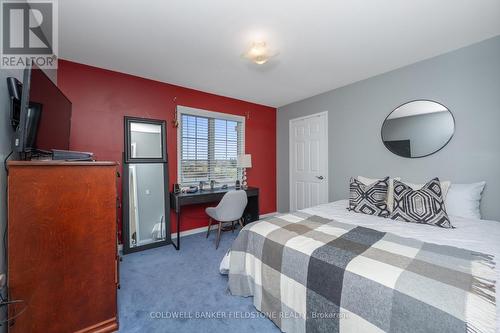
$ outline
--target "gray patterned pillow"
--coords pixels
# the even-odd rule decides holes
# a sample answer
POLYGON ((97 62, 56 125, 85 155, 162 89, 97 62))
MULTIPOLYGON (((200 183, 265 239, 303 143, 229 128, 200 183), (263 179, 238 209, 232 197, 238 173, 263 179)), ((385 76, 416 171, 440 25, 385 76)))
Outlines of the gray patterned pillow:
POLYGON ((349 206, 348 210, 360 213, 384 217, 388 217, 390 213, 387 206, 386 201, 389 184, 389 176, 384 179, 377 181, 369 185, 365 185, 361 182, 354 178, 350 178, 350 185, 349 206))
POLYGON ((391 215, 391 219, 402 221, 434 225, 445 228, 454 228, 449 219, 446 210, 444 201, 442 197, 442 191, 439 179, 434 178, 418 190, 414 190, 409 186, 402 182, 394 180, 394 204, 393 211, 391 215))

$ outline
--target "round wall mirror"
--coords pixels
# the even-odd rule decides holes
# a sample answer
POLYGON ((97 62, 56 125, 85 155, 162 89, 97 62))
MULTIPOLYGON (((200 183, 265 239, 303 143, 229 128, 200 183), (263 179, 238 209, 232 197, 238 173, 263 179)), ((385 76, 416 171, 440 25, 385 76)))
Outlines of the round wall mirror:
POLYGON ((382 126, 381 134, 384 145, 393 153, 403 157, 412 158, 419 158, 433 154, 442 149, 451 139, 455 130, 455 123, 453 115, 448 108, 439 103, 428 100, 416 100, 404 104, 398 107, 387 116, 382 126))

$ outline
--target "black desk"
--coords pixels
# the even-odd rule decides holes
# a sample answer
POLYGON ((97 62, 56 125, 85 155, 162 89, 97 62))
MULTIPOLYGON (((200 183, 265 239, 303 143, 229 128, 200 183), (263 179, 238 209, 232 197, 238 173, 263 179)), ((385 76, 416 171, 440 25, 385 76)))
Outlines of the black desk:
MULTIPOLYGON (((207 189, 193 193, 180 193, 178 194, 170 193, 170 207, 175 210, 176 214, 177 232, 177 245, 173 242, 172 242, 177 251, 180 249, 180 231, 181 209, 182 206, 219 202, 227 191, 234 190, 234 187, 230 187, 226 189, 213 189, 215 190, 207 189)), ((243 215, 245 223, 256 221, 259 219, 259 189, 254 187, 248 187, 245 191, 247 192, 248 202, 243 215)))

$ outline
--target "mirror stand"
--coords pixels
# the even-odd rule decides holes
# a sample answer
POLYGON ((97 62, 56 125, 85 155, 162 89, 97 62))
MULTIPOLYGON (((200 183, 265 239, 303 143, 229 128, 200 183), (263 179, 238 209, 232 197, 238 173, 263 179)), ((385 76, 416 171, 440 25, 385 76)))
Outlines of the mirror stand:
POLYGON ((162 246, 172 244, 170 232, 170 210, 167 154, 166 153, 166 121, 129 117, 125 117, 125 147, 123 169, 123 250, 124 254, 162 246))

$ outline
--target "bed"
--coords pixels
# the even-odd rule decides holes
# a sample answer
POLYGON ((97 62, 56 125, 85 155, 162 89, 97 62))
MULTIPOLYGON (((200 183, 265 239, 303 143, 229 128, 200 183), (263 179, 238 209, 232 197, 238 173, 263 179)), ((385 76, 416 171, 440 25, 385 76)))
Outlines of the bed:
POLYGON ((258 221, 245 226, 233 244, 229 262, 229 290, 236 296, 252 296, 255 307, 266 315, 284 332, 415 332, 444 331, 457 332, 499 332, 496 281, 500 272, 494 261, 500 253, 500 222, 449 217, 456 229, 445 229, 433 226, 401 222, 347 211, 347 200, 342 200, 293 213, 258 221))

